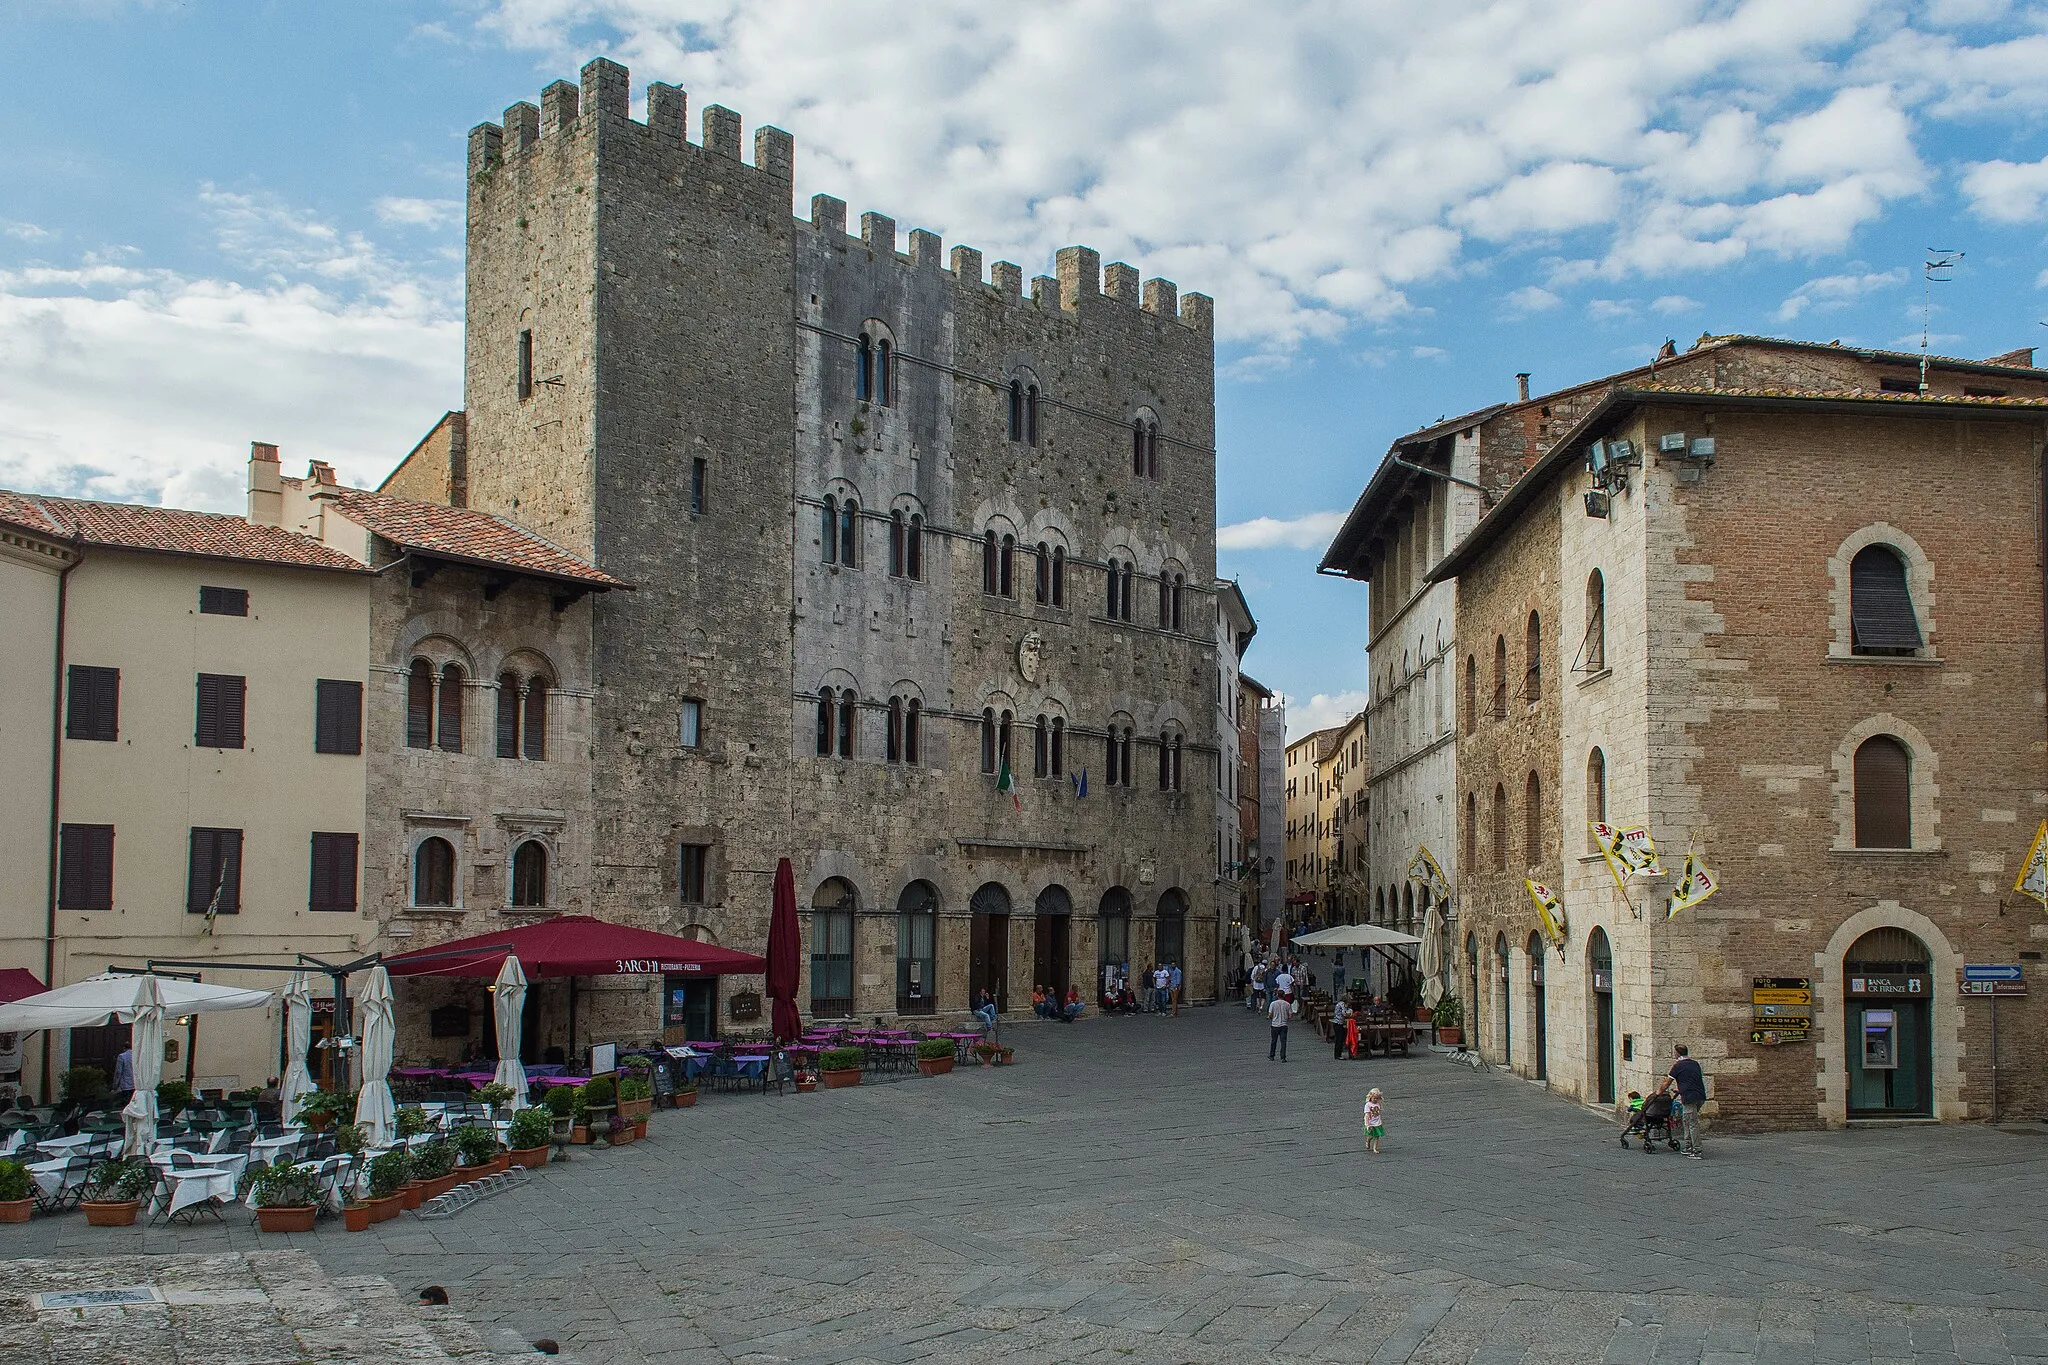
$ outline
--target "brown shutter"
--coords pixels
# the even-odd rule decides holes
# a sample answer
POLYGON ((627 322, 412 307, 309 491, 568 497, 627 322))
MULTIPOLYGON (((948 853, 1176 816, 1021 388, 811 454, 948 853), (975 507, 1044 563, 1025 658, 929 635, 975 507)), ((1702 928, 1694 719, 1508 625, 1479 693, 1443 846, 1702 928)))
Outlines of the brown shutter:
POLYGON ((189 833, 187 913, 204 914, 210 901, 214 884, 215 831, 195 827, 189 833))
POLYGON ((1890 736, 1878 735, 1866 740, 1854 754, 1855 845, 1860 848, 1911 848, 1910 765, 1909 754, 1901 742, 1890 736))
POLYGON ((195 746, 200 747, 218 747, 219 713, 219 698, 213 675, 199 674, 197 680, 197 708, 195 728, 195 746))
POLYGON ((518 758, 518 730, 519 686, 515 676, 509 673, 501 676, 496 695, 496 755, 501 758, 518 758))
POLYGON ((432 737, 433 681, 431 666, 424 661, 415 661, 410 670, 408 680, 408 703, 406 741, 408 747, 418 749, 430 748, 432 737))
POLYGON ((61 827, 60 854, 59 907, 68 910, 82 910, 87 908, 85 826, 65 825, 61 827))
POLYGON ((464 670, 452 664, 444 667, 441 678, 438 724, 438 744, 441 749, 448 752, 461 752, 463 748, 464 670))
POLYGON ((312 836, 312 857, 310 909, 322 912, 354 912, 357 907, 357 873, 359 838, 356 834, 315 832, 312 836))
POLYGON ((220 914, 238 914, 241 907, 239 898, 243 831, 237 830, 217 830, 222 890, 220 914))
POLYGON ((197 684, 197 715, 195 729, 195 742, 198 747, 236 749, 244 747, 245 729, 245 699, 246 679, 233 675, 199 674, 197 684))
POLYGON ((525 700, 524 725, 524 758, 531 760, 545 760, 548 705, 548 688, 544 680, 536 678, 529 683, 525 700))
POLYGON ((1916 652, 1923 644, 1907 583, 1905 565, 1896 552, 1884 545, 1871 545, 1858 552, 1851 564, 1852 649, 1857 652, 1901 654, 1916 652))

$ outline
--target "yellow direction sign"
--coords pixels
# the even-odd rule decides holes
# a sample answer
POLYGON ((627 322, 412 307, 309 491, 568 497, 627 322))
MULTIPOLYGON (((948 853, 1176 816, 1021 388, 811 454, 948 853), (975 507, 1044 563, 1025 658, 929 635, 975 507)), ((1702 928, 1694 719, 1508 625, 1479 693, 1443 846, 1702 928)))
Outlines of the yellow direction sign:
POLYGON ((1812 1004, 1812 991, 1807 989, 1758 988, 1752 990, 1752 1005, 1792 1005, 1807 1006, 1812 1004))

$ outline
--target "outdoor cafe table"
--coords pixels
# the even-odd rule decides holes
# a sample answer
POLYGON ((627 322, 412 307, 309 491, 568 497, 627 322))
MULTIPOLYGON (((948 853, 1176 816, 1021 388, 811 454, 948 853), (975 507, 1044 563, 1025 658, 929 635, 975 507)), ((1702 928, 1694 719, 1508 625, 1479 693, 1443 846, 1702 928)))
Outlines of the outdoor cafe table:
POLYGON ((195 1156, 191 1165, 173 1166, 168 1155, 152 1158, 162 1174, 168 1194, 163 1197, 161 1215, 167 1219, 185 1208, 214 1198, 228 1204, 234 1201, 238 1182, 248 1159, 240 1154, 222 1154, 211 1156, 195 1156))
POLYGON ((955 1043, 955 1061, 964 1063, 967 1059, 971 1046, 982 1039, 983 1035, 978 1031, 967 1031, 963 1032, 941 1032, 930 1036, 947 1039, 955 1043))
POLYGON ((54 1197, 62 1191, 77 1187, 85 1182, 90 1170, 89 1165, 79 1164, 74 1168, 68 1157, 60 1157, 28 1165, 25 1169, 45 1197, 54 1197))
POLYGON ((295 1130, 278 1137, 254 1139, 250 1145, 250 1160, 256 1164, 267 1165, 275 1164, 281 1157, 290 1155, 305 1139, 307 1135, 303 1130, 295 1130))
POLYGON ((531 1078, 531 1084, 537 1088, 548 1088, 558 1086, 580 1086, 588 1083, 590 1078, 585 1076, 556 1075, 552 1076, 531 1078))

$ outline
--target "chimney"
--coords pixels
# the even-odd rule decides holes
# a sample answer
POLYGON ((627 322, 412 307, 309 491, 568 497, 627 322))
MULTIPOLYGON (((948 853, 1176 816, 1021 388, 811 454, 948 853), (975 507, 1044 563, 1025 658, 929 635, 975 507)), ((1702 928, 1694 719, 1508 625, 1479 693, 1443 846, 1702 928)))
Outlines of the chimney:
POLYGON ((1530 397, 1530 373, 1525 372, 1516 374, 1518 394, 1518 400, 1526 402, 1530 397))
POLYGON ((1667 338, 1661 347, 1657 355, 1658 361, 1676 358, 1677 352, 1674 339, 1667 338))
POLYGON ((282 524, 283 506, 281 472, 278 447, 274 444, 252 441, 247 470, 248 520, 255 524, 277 526, 282 524))
POLYGON ((335 471, 328 462, 317 460, 309 460, 308 481, 320 487, 334 487, 338 484, 335 471))

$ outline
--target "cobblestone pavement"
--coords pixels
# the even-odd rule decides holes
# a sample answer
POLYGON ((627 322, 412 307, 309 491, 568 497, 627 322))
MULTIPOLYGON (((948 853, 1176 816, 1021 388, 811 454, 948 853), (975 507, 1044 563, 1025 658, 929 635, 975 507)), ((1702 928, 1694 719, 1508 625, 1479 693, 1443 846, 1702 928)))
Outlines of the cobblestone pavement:
MULTIPOLYGON (((528 1184, 442 1223, 397 1219, 364 1233, 259 1239, 310 1251, 333 1273, 446 1285, 495 1347, 548 1336, 584 1362, 1200 1361, 1767 1362, 2048 1360, 2048 1127, 1914 1127, 1709 1139, 1704 1162, 1622 1149, 1607 1119, 1526 1083, 1421 1057, 1341 1064, 1300 1036, 1291 1064, 1268 1063, 1263 1020, 1224 1006, 1161 1017, 1010 1026, 1019 1065, 800 1096, 707 1095, 694 1110, 654 1116, 650 1141, 616 1151, 581 1151, 528 1184), (1358 1106, 1369 1084, 1385 1088, 1390 1137, 1380 1158, 1359 1151, 1358 1106)), ((112 1233, 67 1216, 0 1233, 28 1255, 250 1249, 260 1241, 244 1223, 112 1233)))

